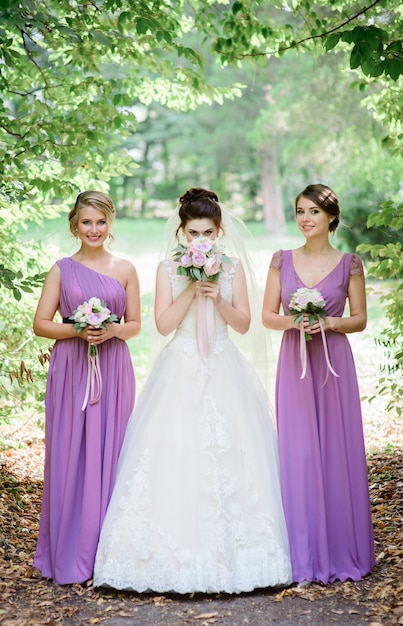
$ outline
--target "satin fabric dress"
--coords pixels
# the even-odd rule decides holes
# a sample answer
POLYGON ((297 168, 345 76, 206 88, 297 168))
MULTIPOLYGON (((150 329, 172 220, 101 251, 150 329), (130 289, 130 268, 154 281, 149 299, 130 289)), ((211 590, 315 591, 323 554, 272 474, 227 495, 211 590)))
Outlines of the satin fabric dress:
MULTIPOLYGON (((45 401, 46 417, 46 437, 44 483, 40 528, 34 564, 44 576, 60 584, 85 582, 92 577, 95 557, 100 531, 114 483, 118 458, 127 424, 134 405, 135 378, 128 346, 124 341, 113 338, 99 345, 98 350, 103 387, 100 401, 81 410, 85 394, 88 364, 88 343, 80 338, 57 340, 51 354, 45 401)), ((126 310, 126 295, 124 287, 118 280, 99 273, 68 257, 58 261, 61 278, 60 315, 67 319, 77 307, 92 296, 100 297, 111 311, 121 318, 126 310)))

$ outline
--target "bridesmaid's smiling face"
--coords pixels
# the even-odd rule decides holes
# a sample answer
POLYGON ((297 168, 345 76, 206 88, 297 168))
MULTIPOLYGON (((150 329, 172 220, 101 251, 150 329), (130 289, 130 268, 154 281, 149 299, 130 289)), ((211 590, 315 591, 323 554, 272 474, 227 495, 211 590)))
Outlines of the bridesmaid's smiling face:
POLYGON ((329 224, 333 221, 334 217, 325 212, 325 211, 316 205, 309 199, 303 196, 301 196, 298 201, 295 213, 296 213, 296 219, 299 230, 303 233, 305 237, 310 238, 314 236, 323 236, 328 237, 329 231, 329 224))
POLYGON ((193 219, 188 221, 185 226, 183 230, 185 235, 188 242, 192 241, 195 237, 203 236, 207 237, 213 240, 218 236, 218 231, 212 219, 206 218, 201 218, 199 219, 193 219))
POLYGON ((103 245, 109 234, 109 225, 105 214, 101 211, 90 206, 80 209, 77 226, 77 234, 82 243, 92 247, 98 247, 103 245))

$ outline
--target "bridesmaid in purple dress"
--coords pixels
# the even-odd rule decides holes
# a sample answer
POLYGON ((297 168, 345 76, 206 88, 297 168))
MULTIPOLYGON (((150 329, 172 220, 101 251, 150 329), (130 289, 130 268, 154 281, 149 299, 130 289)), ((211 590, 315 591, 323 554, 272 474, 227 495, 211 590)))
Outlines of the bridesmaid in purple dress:
POLYGON ((354 254, 343 254, 330 244, 329 235, 337 229, 340 213, 337 197, 327 186, 316 184, 309 186, 296 197, 295 208, 297 225, 305 238, 305 244, 294 250, 280 250, 274 253, 268 274, 263 307, 263 323, 267 328, 284 331, 277 370, 276 391, 276 410, 279 441, 282 496, 289 537, 294 581, 303 586, 314 580, 325 584, 338 580, 359 580, 373 570, 375 559, 359 392, 354 360, 346 334, 364 330, 367 319, 364 271, 360 258, 354 254), (303 321, 303 330, 312 337, 306 342, 294 315, 289 315, 290 295, 300 288, 317 288, 326 302, 326 318, 310 324, 306 315, 303 321), (299 351, 306 347, 306 374, 303 367, 304 357, 299 351), (350 313, 343 316, 347 299, 350 313))
POLYGON ((135 381, 132 362, 126 341, 140 332, 140 297, 137 273, 132 263, 110 253, 104 248, 115 214, 114 206, 109 196, 97 191, 87 191, 79 194, 69 215, 70 231, 82 242, 79 251, 71 257, 59 260, 50 270, 45 281, 34 319, 34 330, 37 335, 56 340, 51 357, 46 393, 46 438, 44 484, 40 529, 34 564, 46 578, 51 578, 58 584, 81 583, 91 579, 100 531, 114 482, 117 461, 128 421, 134 405, 135 381), (77 307, 95 295, 124 323, 108 323, 106 329, 88 326, 78 334, 69 318, 77 307), (102 388, 99 399, 94 396, 85 404, 89 344, 96 346, 99 358, 102 388), (65 323, 53 322, 57 310, 65 323))

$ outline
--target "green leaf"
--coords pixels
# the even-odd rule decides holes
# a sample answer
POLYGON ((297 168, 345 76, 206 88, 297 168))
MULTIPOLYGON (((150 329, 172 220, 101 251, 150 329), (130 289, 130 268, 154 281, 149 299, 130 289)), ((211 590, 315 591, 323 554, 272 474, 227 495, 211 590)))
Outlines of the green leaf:
POLYGON ((384 65, 385 69, 385 74, 391 77, 395 82, 403 73, 403 62, 397 59, 393 59, 389 60, 386 60, 384 65))
POLYGON ((100 31, 95 30, 93 33, 94 38, 103 46, 110 47, 111 43, 109 39, 100 31))
POLYGON ((145 34, 148 31, 149 27, 148 21, 142 18, 141 18, 137 20, 136 25, 136 30, 139 35, 145 34))
POLYGON ((384 71, 385 64, 382 62, 374 62, 370 59, 366 58, 361 65, 362 70, 365 75, 373 77, 377 77, 381 75, 384 71))
POLYGON ((122 25, 126 22, 130 22, 131 18, 131 13, 128 11, 122 11, 119 16, 118 18, 118 22, 122 25))
POLYGON ((201 280, 201 272, 199 268, 192 268, 192 274, 195 279, 199 281, 201 280))
POLYGON ((342 41, 343 41, 347 43, 354 43, 360 40, 361 36, 360 37, 356 28, 352 30, 347 30, 342 33, 341 36, 342 41))
POLYGON ((329 51, 333 49, 338 43, 342 37, 342 33, 336 32, 338 33, 333 33, 327 36, 324 40, 324 45, 326 50, 329 51))
POLYGON ((232 12, 235 16, 238 12, 243 11, 243 6, 242 2, 238 1, 235 1, 232 7, 232 12))
POLYGON ((176 273, 179 275, 188 276, 189 274, 189 269, 186 268, 181 265, 180 264, 177 268, 176 273))
POLYGON ((362 59, 361 51, 359 46, 355 45, 352 50, 350 57, 350 69, 354 69, 360 66, 362 59))

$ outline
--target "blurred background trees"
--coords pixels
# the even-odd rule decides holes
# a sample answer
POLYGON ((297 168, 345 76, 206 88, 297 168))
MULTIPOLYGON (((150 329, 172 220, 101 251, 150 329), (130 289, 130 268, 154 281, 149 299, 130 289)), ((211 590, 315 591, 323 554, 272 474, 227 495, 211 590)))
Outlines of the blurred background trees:
MULTIPOLYGON (((289 228, 293 198, 308 182, 326 182, 339 194, 344 217, 336 245, 349 251, 358 248, 367 260, 369 273, 376 279, 391 281, 385 297, 387 325, 383 338, 392 370, 402 368, 402 263, 401 240, 402 212, 402 39, 403 7, 397 0, 317 0, 212 1, 124 0, 0 0, 0 167, 2 172, 0 195, 0 384, 3 398, 0 402, 0 418, 9 415, 13 406, 10 391, 26 405, 30 392, 25 382, 33 367, 42 376, 41 366, 26 363, 43 345, 32 336, 31 321, 43 272, 48 266, 48 242, 24 236, 27 227, 67 212, 79 190, 95 187, 111 193, 121 217, 164 218, 175 205, 176 198, 190 185, 203 185, 215 189, 224 203, 246 220, 262 222, 269 238, 279 236, 289 228)), ((42 397, 33 384, 36 403, 42 397)))

